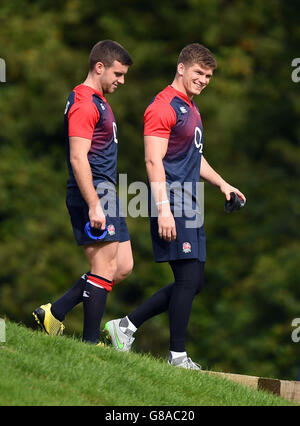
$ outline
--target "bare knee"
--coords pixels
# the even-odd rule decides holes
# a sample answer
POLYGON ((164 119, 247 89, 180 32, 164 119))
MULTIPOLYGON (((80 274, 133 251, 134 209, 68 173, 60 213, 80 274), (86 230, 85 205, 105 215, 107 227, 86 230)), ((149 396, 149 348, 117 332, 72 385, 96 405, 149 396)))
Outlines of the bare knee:
POLYGON ((113 280, 117 270, 118 265, 116 256, 117 252, 117 244, 114 242, 110 243, 106 243, 99 245, 93 245, 85 246, 85 251, 89 261, 91 273, 102 277, 109 280, 113 280))
POLYGON ((127 278, 132 272, 134 265, 133 259, 130 260, 130 261, 125 264, 119 265, 116 270, 114 281, 116 282, 120 282, 127 278))
POLYGON ((109 280, 113 280, 117 270, 117 262, 115 258, 109 259, 101 259, 97 258, 99 259, 93 259, 90 263, 90 272, 95 275, 100 276, 104 278, 109 280))
POLYGON ((106 279, 113 280, 116 274, 117 270, 117 263, 115 259, 111 259, 105 263, 105 265, 100 263, 100 262, 92 267, 90 272, 100 276, 101 276, 106 279))

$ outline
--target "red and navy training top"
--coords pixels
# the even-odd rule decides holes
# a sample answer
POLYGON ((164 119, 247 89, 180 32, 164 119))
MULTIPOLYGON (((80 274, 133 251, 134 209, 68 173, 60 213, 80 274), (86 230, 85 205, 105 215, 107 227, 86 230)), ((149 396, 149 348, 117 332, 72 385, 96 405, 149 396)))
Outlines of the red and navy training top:
MULTIPOLYGON (((175 182, 179 182, 183 188, 185 183, 191 183, 185 187, 191 189, 192 206, 195 206, 197 191, 196 183, 200 181, 200 169, 203 146, 203 130, 201 117, 198 108, 194 102, 189 100, 186 95, 178 91, 171 86, 166 86, 152 101, 146 110, 144 116, 144 136, 155 136, 168 139, 168 146, 166 154, 163 160, 166 176, 166 180, 169 185, 175 182)), ((170 202, 172 208, 172 192, 170 202)))
POLYGON ((65 125, 65 135, 67 151, 67 159, 69 174, 67 185, 68 188, 77 187, 77 183, 75 179, 70 161, 70 156, 69 137, 79 137, 91 140, 91 146, 88 155, 88 159, 91 169, 95 188, 99 182, 108 181, 116 185, 117 175, 117 149, 118 139, 116 122, 111 108, 104 96, 98 91, 84 84, 80 84, 74 88, 69 97, 66 106, 64 115, 65 125))

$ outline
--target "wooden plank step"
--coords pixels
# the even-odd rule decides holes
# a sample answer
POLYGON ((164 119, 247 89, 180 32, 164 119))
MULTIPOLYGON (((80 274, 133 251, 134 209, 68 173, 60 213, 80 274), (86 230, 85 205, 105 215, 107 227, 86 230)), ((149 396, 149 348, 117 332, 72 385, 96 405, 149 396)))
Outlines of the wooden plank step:
POLYGON ((300 381, 291 381, 268 378, 228 373, 220 372, 207 371, 203 370, 203 372, 215 375, 218 375, 224 378, 235 382, 243 385, 251 387, 255 389, 267 391, 298 404, 300 404, 300 381))

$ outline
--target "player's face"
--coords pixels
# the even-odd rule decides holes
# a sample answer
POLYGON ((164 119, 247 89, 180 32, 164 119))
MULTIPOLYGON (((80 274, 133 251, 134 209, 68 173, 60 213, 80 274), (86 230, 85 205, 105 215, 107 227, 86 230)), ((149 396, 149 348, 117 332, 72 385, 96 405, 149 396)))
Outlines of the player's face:
POLYGON ((191 98, 195 95, 199 95, 201 92, 209 83, 213 73, 212 69, 204 67, 203 65, 197 64, 191 65, 193 66, 186 67, 182 64, 178 64, 182 66, 181 72, 183 85, 185 89, 187 96, 191 98))
POLYGON ((103 71, 100 77, 100 83, 103 93, 112 93, 115 91, 119 84, 124 84, 125 82, 125 74, 126 74, 128 70, 128 66, 126 65, 121 64, 120 62, 115 60, 112 66, 107 68, 108 67, 104 67, 103 71))

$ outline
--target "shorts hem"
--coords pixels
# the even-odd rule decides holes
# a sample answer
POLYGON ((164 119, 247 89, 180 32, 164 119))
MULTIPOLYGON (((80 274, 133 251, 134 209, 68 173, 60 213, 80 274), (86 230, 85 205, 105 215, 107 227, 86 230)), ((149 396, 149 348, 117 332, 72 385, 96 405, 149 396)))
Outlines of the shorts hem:
POLYGON ((189 260, 196 259, 200 261, 201 262, 206 262, 206 258, 201 258, 197 256, 187 257, 182 257, 178 256, 176 257, 172 257, 165 259, 161 259, 155 258, 155 262, 158 263, 163 263, 172 261, 181 260, 189 260))
POLYGON ((112 239, 106 240, 107 239, 100 240, 96 240, 90 239, 92 240, 81 241, 79 242, 76 240, 78 246, 82 246, 90 244, 97 244, 113 242, 117 242, 121 243, 123 242, 130 241, 130 238, 129 238, 125 240, 116 239, 112 239))

